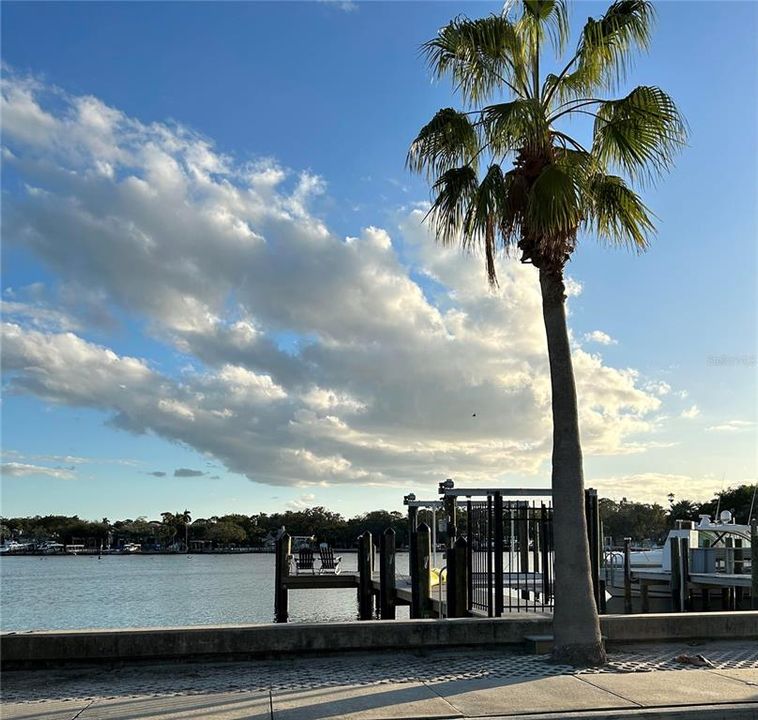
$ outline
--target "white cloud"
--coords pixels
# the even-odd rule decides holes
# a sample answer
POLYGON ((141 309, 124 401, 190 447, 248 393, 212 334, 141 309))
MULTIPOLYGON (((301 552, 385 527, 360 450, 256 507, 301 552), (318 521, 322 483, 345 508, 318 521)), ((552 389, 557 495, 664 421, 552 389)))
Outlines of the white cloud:
POLYGON ((358 3, 351 0, 320 0, 318 1, 334 7, 335 7, 344 12, 350 13, 357 11, 359 6, 358 3))
POLYGON ((5 477, 46 476, 61 479, 72 479, 76 476, 72 469, 64 468, 53 468, 49 467, 17 462, 7 462, 0 465, 0 474, 5 477))
POLYGON ((315 494, 307 493, 289 501, 285 504, 288 509, 296 511, 306 509, 313 506, 316 498, 315 494))
POLYGON ((693 404, 692 406, 685 410, 681 412, 681 417, 685 419, 693 419, 697 417, 701 414, 700 410, 697 405, 693 404))
POLYGON ((584 338, 586 342, 592 342, 604 345, 613 345, 617 344, 617 341, 603 331, 595 330, 585 334, 584 338))
MULTIPOLYGON (((97 303, 142 321, 153 335, 188 356, 186 372, 160 371, 147 359, 118 354, 79 335, 17 313, 4 328, 4 362, 9 391, 33 394, 47 401, 101 409, 115 426, 134 432, 150 432, 216 457, 230 470, 262 482, 284 485, 346 483, 379 485, 430 484, 450 474, 462 480, 536 474, 549 458, 551 438, 549 373, 538 282, 533 269, 503 259, 500 263, 501 290, 488 290, 480 259, 436 246, 421 222, 425 210, 417 205, 398 218, 397 234, 371 226, 349 238, 336 237, 309 209, 325 183, 312 173, 293 174, 269 159, 244 165, 218 153, 209 141, 182 127, 141 123, 93 99, 58 95, 55 113, 46 106, 44 89, 22 86, 11 76, 4 84, 4 106, 27 124, 4 129, 14 167, 37 191, 5 202, 5 236, 39 256, 60 280, 59 293, 85 287, 97 303), (296 339, 297 352, 281 350, 281 333, 296 339), (422 289, 414 274, 436 282, 422 289)), ((655 417, 665 393, 643 386, 635 370, 611 368, 579 345, 574 354, 584 448, 587 455, 635 454, 654 444, 655 417)), ((578 283, 569 281, 572 298, 582 290, 578 283)), ((94 325, 72 311, 83 329, 94 325)))
POLYGON ((756 425, 755 421, 735 420, 732 420, 719 424, 707 427, 707 431, 712 432, 726 432, 730 433, 747 431, 755 429, 756 425))
MULTIPOLYGON (((666 473, 646 472, 642 473, 613 476, 588 478, 587 485, 598 489, 600 495, 618 500, 624 497, 640 502, 666 504, 667 494, 672 493, 678 498, 686 498, 690 500, 703 501, 711 499, 714 494, 714 488, 718 487, 718 480, 711 476, 697 478, 687 475, 666 473)), ((696 520, 698 518, 679 518, 696 520)))

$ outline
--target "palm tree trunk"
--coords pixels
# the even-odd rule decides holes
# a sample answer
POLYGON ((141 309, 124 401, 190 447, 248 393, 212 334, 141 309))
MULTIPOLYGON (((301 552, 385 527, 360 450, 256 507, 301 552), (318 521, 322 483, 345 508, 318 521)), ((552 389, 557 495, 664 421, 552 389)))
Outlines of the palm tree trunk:
POLYGON ((584 503, 584 486, 581 449, 579 435, 577 399, 565 313, 565 288, 562 269, 540 268, 540 281, 551 377, 553 426, 552 484, 554 507, 555 608, 553 624, 555 660, 573 664, 590 665, 604 664, 606 657, 602 642, 596 605, 594 599, 584 503))

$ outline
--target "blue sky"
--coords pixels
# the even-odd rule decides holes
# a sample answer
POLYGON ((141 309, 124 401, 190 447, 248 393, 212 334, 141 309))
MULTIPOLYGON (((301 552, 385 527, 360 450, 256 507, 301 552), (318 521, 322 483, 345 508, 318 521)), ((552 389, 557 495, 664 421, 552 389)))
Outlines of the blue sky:
MULTIPOLYGON (((534 276, 505 263, 501 295, 488 294, 479 258, 440 252, 419 225, 428 190, 403 167, 409 141, 440 106, 458 105, 447 82, 431 83, 417 47, 455 14, 481 15, 498 10, 497 3, 12 3, 3 4, 2 59, 4 64, 3 279, 4 320, 11 324, 3 401, 3 514, 78 513, 85 517, 152 515, 189 506, 196 516, 323 504, 350 515, 376 507, 399 508, 405 491, 433 493, 438 478, 544 485, 549 477, 544 354, 534 276)), ((638 60, 629 84, 658 84, 674 96, 689 121, 692 136, 674 171, 644 196, 659 218, 659 234, 648 254, 638 257, 584 240, 567 271, 579 290, 570 298, 570 323, 576 347, 588 483, 609 495, 663 500, 671 489, 680 496, 706 497, 725 484, 756 481, 756 217, 758 97, 755 69, 758 10, 753 3, 661 2, 651 52, 638 60)), ((582 2, 572 8, 574 29, 605 6, 582 2)))

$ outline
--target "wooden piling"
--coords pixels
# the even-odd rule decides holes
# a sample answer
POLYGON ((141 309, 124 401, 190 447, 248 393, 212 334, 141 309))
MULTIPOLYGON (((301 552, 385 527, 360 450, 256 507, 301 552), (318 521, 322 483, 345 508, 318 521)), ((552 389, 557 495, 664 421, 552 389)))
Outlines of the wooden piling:
POLYGON ((754 610, 758 609, 758 521, 752 519, 751 524, 751 608, 754 610))
POLYGON ((422 523, 417 527, 416 540, 416 550, 415 557, 409 559, 415 565, 415 578, 412 577, 412 594, 411 617, 415 619, 428 618, 432 616, 432 605, 430 596, 431 566, 431 545, 430 528, 426 523, 422 523))
POLYGON ((680 538, 680 577, 681 581, 680 588, 680 604, 683 612, 688 612, 692 609, 690 600, 689 585, 690 576, 689 569, 689 540, 686 538, 680 538))
POLYGON ((359 537, 358 552, 358 567, 359 577, 358 594, 359 616, 359 620, 371 620, 373 616, 372 571, 372 537, 370 532, 366 531, 359 537))
POLYGON ((680 546, 678 537, 672 537, 669 541, 670 545, 671 565, 671 576, 670 587, 672 603, 672 610, 675 612, 682 612, 681 599, 681 581, 680 546))
MULTIPOLYGON (((417 568, 414 558, 417 554, 418 511, 418 507, 414 506, 408 506, 409 535, 409 572, 412 589, 418 585, 417 568)), ((414 606, 412 602, 410 614, 411 620, 417 617, 414 613, 414 606)))
POLYGON ((468 613, 469 602, 468 597, 468 541, 461 535, 456 541, 454 548, 447 550, 447 618, 467 617, 468 613))
POLYGON ((600 613, 601 607, 604 603, 601 601, 600 582, 600 562, 602 539, 600 531, 599 508, 597 490, 590 488, 585 490, 585 510, 592 577, 593 587, 593 593, 595 597, 596 607, 600 613))
POLYGON ((640 591, 641 613, 649 613, 649 583, 641 579, 640 580, 640 591))
POLYGON ((624 565, 623 569, 624 575, 624 611, 627 615, 632 613, 632 594, 631 571, 631 565, 630 550, 631 538, 624 538, 624 565))
POLYGON ((285 532, 276 540, 275 551, 275 622, 280 623, 286 623, 288 620, 288 590, 284 583, 285 579, 289 574, 289 570, 291 550, 291 538, 289 534, 285 532))
POLYGON ((395 531, 388 527, 380 537, 380 588, 379 599, 381 619, 396 619, 395 601, 396 579, 395 564, 396 540, 395 531))
MULTIPOLYGON (((735 574, 734 560, 733 537, 724 537, 725 553, 725 568, 724 570, 726 574, 735 574)), ((735 595, 733 586, 722 590, 722 609, 731 611, 735 609, 735 595)))

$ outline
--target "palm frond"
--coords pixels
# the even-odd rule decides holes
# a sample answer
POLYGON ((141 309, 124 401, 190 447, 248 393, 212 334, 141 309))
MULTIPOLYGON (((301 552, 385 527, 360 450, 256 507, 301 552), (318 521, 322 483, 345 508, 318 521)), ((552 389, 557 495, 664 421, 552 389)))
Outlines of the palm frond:
POLYGON ((591 210, 584 223, 602 239, 614 244, 624 244, 641 251, 648 247, 648 239, 655 229, 651 213, 637 194, 630 189, 621 177, 599 173, 592 177, 588 185, 590 200, 589 206, 591 210))
POLYGON ((636 50, 644 50, 648 47, 655 14, 652 3, 645 0, 616 0, 599 20, 589 18, 583 29, 576 54, 560 76, 553 76, 546 81, 549 97, 557 91, 559 98, 576 97, 600 88, 612 89, 625 78, 636 50))
MULTIPOLYGON (((574 235, 582 219, 582 176, 585 170, 577 163, 551 163, 546 165, 529 190, 526 218, 531 234, 542 239, 541 242, 563 244, 567 238, 574 235)), ((543 254, 553 255, 553 248, 541 247, 539 251, 543 254)))
POLYGON ((429 177, 438 177, 450 169, 460 165, 471 164, 475 169, 480 147, 480 140, 476 129, 467 115, 450 108, 444 108, 436 113, 430 122, 422 128, 410 147, 406 161, 410 170, 419 173, 426 172, 429 177))
POLYGON ((469 164, 465 166, 448 170, 432 185, 432 193, 436 195, 435 199, 427 215, 431 222, 436 237, 442 245, 447 246, 459 242, 464 226, 464 219, 476 193, 478 185, 476 172, 469 164))
POLYGON ((503 225, 504 218, 505 202, 508 195, 505 177, 499 165, 493 164, 489 168, 475 192, 465 216, 463 228, 463 239, 464 247, 480 246, 484 250, 486 262, 487 277, 490 285, 497 286, 497 279, 495 261, 497 234, 503 225))
POLYGON ((567 5, 564 0, 523 0, 523 14, 522 19, 534 27, 541 37, 545 30, 557 53, 563 53, 569 36, 569 18, 567 5))
POLYGON ((429 67, 438 78, 449 73, 467 103, 477 103, 485 99, 497 88, 507 87, 518 96, 526 97, 529 93, 527 79, 524 42, 514 26, 505 16, 492 15, 485 18, 472 20, 460 15, 438 31, 437 37, 422 45, 422 52, 426 57, 429 67))
POLYGON ((544 145, 549 141, 548 129, 541 103, 532 99, 517 99, 510 102, 487 106, 481 110, 481 126, 483 135, 494 156, 501 156, 527 146, 544 145))
POLYGON ((651 178, 669 168, 676 154, 686 142, 687 134, 686 123, 672 99, 660 87, 640 86, 631 91, 625 98, 600 104, 597 109, 593 135, 593 153, 604 166, 621 168, 631 177, 651 178))

